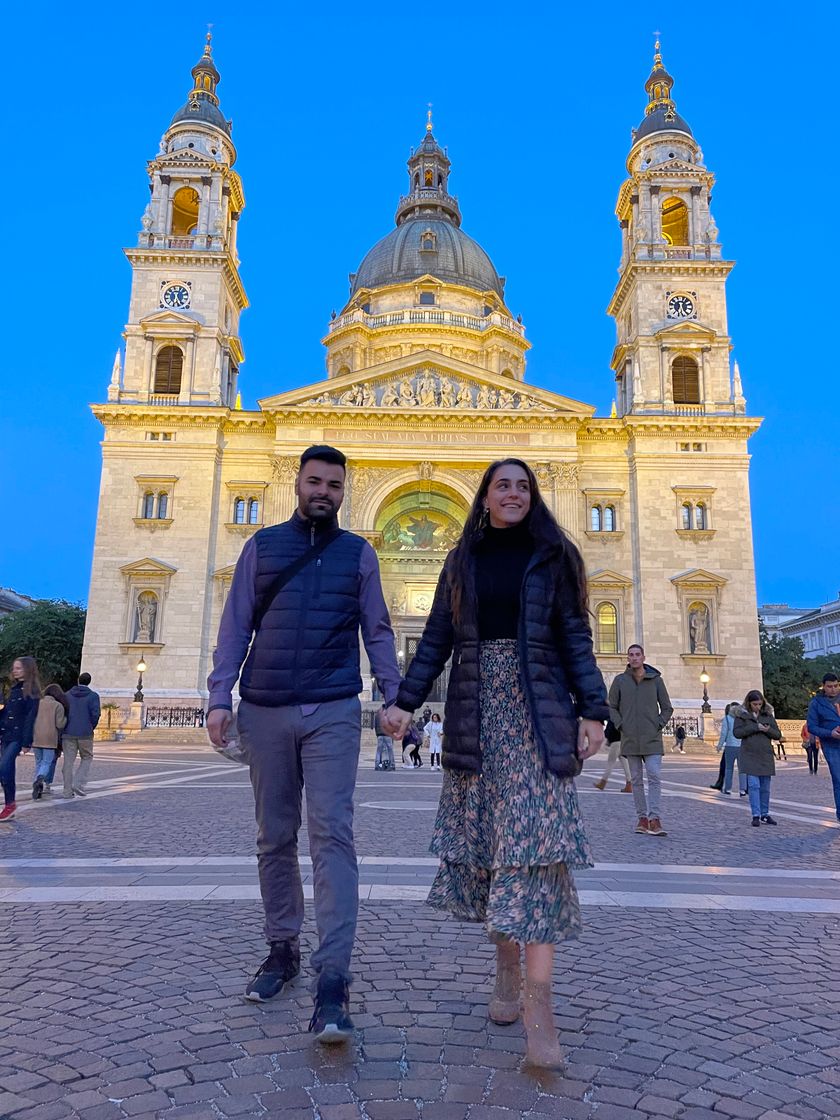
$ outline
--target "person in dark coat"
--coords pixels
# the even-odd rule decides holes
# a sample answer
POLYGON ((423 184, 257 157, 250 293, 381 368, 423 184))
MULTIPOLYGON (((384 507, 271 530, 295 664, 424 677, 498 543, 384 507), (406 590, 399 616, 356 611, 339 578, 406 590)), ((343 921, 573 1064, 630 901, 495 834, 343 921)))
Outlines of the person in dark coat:
POLYGON ((16 810, 16 761, 21 751, 31 747, 41 694, 41 686, 35 659, 29 656, 15 659, 11 671, 11 685, 0 718, 0 780, 4 795, 4 807, 0 814, 0 821, 9 821, 14 817, 16 810))
POLYGON ((748 792, 752 814, 752 825, 757 828, 761 823, 776 826, 777 822, 769 813, 770 787, 771 778, 775 773, 773 741, 781 739, 781 733, 774 716, 773 710, 759 690, 751 690, 746 696, 743 705, 735 705, 730 712, 734 719, 734 736, 741 741, 739 760, 739 768, 747 777, 748 792))
POLYGON ((493 1022, 512 1023, 520 1016, 520 947, 524 945, 525 981, 522 1005, 527 1039, 526 1063, 555 1068, 562 1060, 552 1014, 551 981, 554 945, 579 933, 581 913, 570 869, 592 866, 573 781, 585 759, 602 747, 607 710, 605 684, 595 661, 586 605, 586 585, 581 555, 548 511, 531 468, 518 458, 494 462, 485 472, 458 545, 448 554, 422 638, 394 706, 385 713, 397 730, 406 727, 411 713, 422 705, 451 654, 452 662, 445 705, 442 762, 445 775, 431 849, 442 861, 427 901, 462 920, 486 922, 490 939, 497 945, 496 984, 488 1012, 493 1022))

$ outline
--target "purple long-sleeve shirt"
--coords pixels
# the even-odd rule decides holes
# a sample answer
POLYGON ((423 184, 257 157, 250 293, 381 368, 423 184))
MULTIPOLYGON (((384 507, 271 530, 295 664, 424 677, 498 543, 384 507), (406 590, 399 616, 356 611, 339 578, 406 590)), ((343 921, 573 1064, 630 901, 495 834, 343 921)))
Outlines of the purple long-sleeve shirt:
MULTIPOLYGON (((208 712, 214 708, 232 709, 232 690, 248 652, 252 637, 256 597, 255 583, 257 562, 256 544, 253 536, 245 545, 237 563, 220 624, 216 648, 213 655, 213 669, 208 678, 209 699, 208 712)), ((372 546, 365 540, 359 557, 359 599, 361 632, 373 673, 388 705, 395 700, 401 678, 395 651, 395 640, 381 585, 378 561, 372 546)), ((304 705, 305 714, 315 709, 317 704, 304 705)))

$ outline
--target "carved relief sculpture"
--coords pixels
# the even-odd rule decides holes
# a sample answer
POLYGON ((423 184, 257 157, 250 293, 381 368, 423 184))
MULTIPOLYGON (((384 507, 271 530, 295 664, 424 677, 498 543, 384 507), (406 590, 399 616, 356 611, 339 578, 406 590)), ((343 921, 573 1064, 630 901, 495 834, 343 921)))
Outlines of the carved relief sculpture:
POLYGON ((690 652, 697 654, 707 654, 711 652, 708 644, 709 628, 709 610, 707 604, 700 602, 692 603, 689 609, 689 626, 690 652))
POLYGON ((155 641, 155 628, 158 606, 157 597, 150 590, 139 593, 136 604, 133 641, 139 643, 150 643, 155 641))

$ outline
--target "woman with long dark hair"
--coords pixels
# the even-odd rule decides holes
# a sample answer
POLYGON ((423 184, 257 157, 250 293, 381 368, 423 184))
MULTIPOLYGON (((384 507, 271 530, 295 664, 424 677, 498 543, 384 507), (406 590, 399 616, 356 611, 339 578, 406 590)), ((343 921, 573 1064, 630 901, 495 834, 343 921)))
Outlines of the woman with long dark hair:
POLYGON ((769 813, 771 779, 775 772, 773 741, 782 737, 772 708, 759 690, 755 689, 747 693, 742 706, 736 704, 729 712, 734 718, 733 736, 740 741, 739 772, 747 776, 747 788, 752 814, 752 826, 758 827, 762 824, 776 825, 777 821, 769 813))
POLYGON ((13 819, 16 809, 16 760, 21 751, 31 747, 41 693, 41 687, 35 658, 24 656, 14 660, 11 671, 11 684, 0 718, 0 782, 4 795, 4 807, 0 814, 0 822, 13 819))
POLYGON ((61 731, 66 725, 69 712, 69 703, 60 687, 53 683, 46 687, 39 705, 33 733, 33 744, 36 763, 32 793, 33 800, 39 800, 44 793, 51 794, 51 784, 54 776, 61 739, 61 731))
POLYGON ((444 782, 431 847, 441 864, 427 901, 461 920, 485 922, 496 949, 496 983, 488 1014, 495 1023, 514 1023, 522 1010, 527 1037, 526 1063, 555 1068, 563 1062, 552 1013, 551 986, 554 946, 580 932, 580 909, 571 870, 591 865, 590 849, 580 820, 573 778, 580 772, 582 760, 601 748, 608 710, 604 683, 595 661, 588 618, 584 569, 579 552, 559 526, 541 496, 534 472, 521 460, 511 458, 492 463, 483 476, 459 542, 446 559, 424 633, 393 708, 384 714, 398 733, 423 702, 452 654, 444 718, 443 751, 444 782), (521 980, 521 949, 524 945, 525 985, 521 980))

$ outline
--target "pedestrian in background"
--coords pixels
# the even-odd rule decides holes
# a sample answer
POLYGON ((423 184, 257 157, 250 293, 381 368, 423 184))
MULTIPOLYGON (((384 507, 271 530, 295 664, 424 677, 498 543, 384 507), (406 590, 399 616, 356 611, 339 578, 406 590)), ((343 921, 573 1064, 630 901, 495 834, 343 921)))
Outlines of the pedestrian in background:
POLYGON ((430 769, 441 771, 441 756, 443 732, 443 725, 439 713, 434 713, 424 727, 424 734, 428 739, 428 743, 430 755, 430 769))
POLYGON ((808 763, 809 772, 816 776, 818 771, 819 761, 819 751, 820 747, 818 738, 810 732, 806 723, 802 724, 801 736, 808 763))
POLYGON ((393 746, 393 738, 383 730, 381 719, 383 710, 378 709, 374 717, 374 729, 376 736, 375 770, 395 770, 395 764, 393 746))
POLYGON ((627 669, 613 680, 609 694, 610 717, 621 735, 621 753, 629 761, 633 795, 638 819, 635 832, 656 836, 667 836, 661 822, 661 771, 664 752, 663 731, 674 711, 663 679, 659 671, 646 663, 644 649, 639 643, 627 647, 627 669), (647 779, 647 796, 644 781, 645 775, 647 779))
POLYGON ((773 742, 782 736, 774 715, 773 710, 759 690, 752 690, 747 693, 743 705, 737 705, 731 710, 734 717, 734 734, 740 741, 739 769, 746 774, 753 826, 757 827, 762 823, 774 826, 778 823, 769 813, 771 779, 775 772, 773 742))
POLYGON ((391 714, 399 727, 421 706, 454 650, 445 706, 444 779, 431 849, 442 861, 427 901, 463 921, 484 922, 496 950, 496 981, 488 1012, 494 1022, 511 1024, 520 1016, 520 996, 527 1039, 526 1064, 556 1068, 563 1060, 553 1018, 551 986, 555 944, 578 935, 582 920, 571 870, 592 865, 573 780, 585 759, 600 749, 607 710, 604 683, 594 656, 582 559, 545 504, 532 470, 518 458, 494 462, 484 474, 459 542, 446 558, 426 627, 391 714), (521 982, 521 949, 524 945, 525 988, 521 982))
POLYGON ((16 809, 16 762, 21 751, 31 747, 41 694, 41 687, 36 660, 30 656, 23 656, 14 660, 12 667, 10 685, 0 717, 0 781, 4 795, 4 807, 0 814, 0 821, 9 821, 14 817, 16 809))
POLYGON ((686 731, 683 724, 678 724, 675 730, 673 751, 682 754, 686 754, 684 747, 686 736, 686 731))
POLYGON ((69 709, 69 705, 58 685, 52 684, 45 689, 39 705, 33 732, 33 744, 35 759, 35 770, 32 791, 32 800, 38 800, 46 790, 47 783, 51 783, 51 775, 54 771, 61 730, 66 726, 69 709))
POLYGON ((83 672, 78 679, 78 683, 66 694, 69 705, 68 717, 62 736, 64 797, 85 796, 94 754, 93 735, 100 718, 100 699, 98 694, 90 688, 91 675, 83 672), (74 777, 74 768, 77 754, 81 760, 74 777))
POLYGON ((606 788, 617 761, 620 761, 625 777, 625 784, 621 793, 632 793, 632 785, 629 764, 626 758, 620 754, 621 734, 612 722, 608 719, 605 729, 605 740, 609 745, 604 768, 601 778, 594 782, 594 787, 602 791, 606 788))
POLYGON ((733 708, 738 706, 738 702, 734 701, 726 705, 725 712, 722 722, 717 749, 723 751, 724 775, 722 790, 724 794, 731 795, 734 767, 738 764, 739 793, 742 797, 747 795, 747 776, 742 770, 739 759, 740 755, 741 741, 734 733, 735 718, 731 713, 733 708))
POLYGON ((828 766, 831 778, 837 818, 840 822, 840 681, 835 673, 829 672, 823 676, 822 689, 814 696, 809 705, 807 719, 808 730, 813 735, 818 737, 824 758, 828 766))

